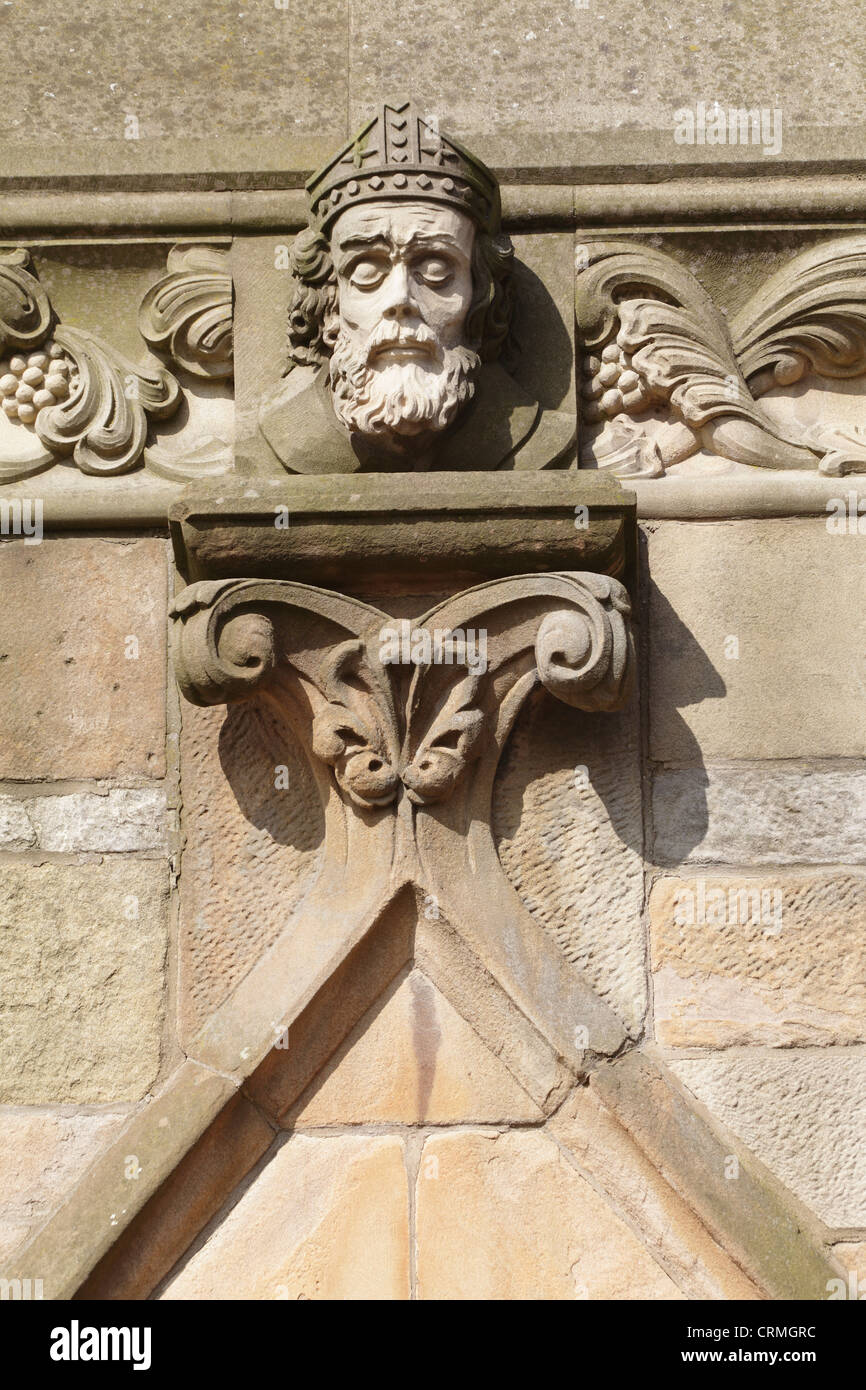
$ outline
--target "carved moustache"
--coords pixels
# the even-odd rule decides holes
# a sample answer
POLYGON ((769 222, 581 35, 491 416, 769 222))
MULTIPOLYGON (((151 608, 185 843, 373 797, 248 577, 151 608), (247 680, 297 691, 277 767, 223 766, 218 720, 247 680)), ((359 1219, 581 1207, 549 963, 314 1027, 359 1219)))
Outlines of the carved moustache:
POLYGON ((431 358, 436 358, 438 351, 436 335, 423 323, 412 329, 401 328, 398 322, 391 320, 382 320, 373 332, 367 344, 366 361, 367 366, 383 353, 397 349, 421 350, 431 358))

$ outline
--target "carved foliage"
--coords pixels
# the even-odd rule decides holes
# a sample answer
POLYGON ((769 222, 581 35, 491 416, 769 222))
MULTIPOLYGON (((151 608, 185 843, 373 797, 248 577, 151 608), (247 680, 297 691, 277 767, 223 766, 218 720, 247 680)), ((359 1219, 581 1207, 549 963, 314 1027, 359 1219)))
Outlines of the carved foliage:
POLYGON ((168 353, 178 365, 198 376, 210 378, 228 378, 233 374, 232 285, 228 252, 204 245, 180 246, 172 248, 167 260, 167 273, 145 295, 139 311, 139 329, 151 348, 168 353))
POLYGON ((413 650, 444 653, 463 650, 463 659, 389 665, 382 655, 382 634, 393 630, 393 620, 373 608, 330 592, 285 581, 234 580, 194 584, 181 594, 173 609, 175 666, 184 694, 198 704, 243 699, 257 687, 308 712, 311 753, 332 768, 337 785, 348 800, 365 809, 388 806, 404 793, 415 806, 437 802, 451 794, 469 765, 489 750, 497 758, 523 699, 538 680, 564 702, 586 710, 615 709, 628 698, 634 666, 627 593, 616 580, 593 574, 550 574, 487 583, 447 601, 412 626, 413 650), (459 645, 468 626, 483 644, 481 660, 459 645))
POLYGON ((74 363, 78 379, 65 400, 38 413, 35 430, 44 444, 59 455, 71 454, 82 472, 90 474, 116 474, 128 471, 140 458, 147 437, 147 414, 165 418, 176 409, 181 391, 175 378, 161 368, 150 370, 135 366, 114 349, 89 332, 59 324, 53 336, 74 363))
POLYGON ((742 370, 756 394, 772 385, 787 385, 799 379, 808 368, 829 378, 846 378, 866 373, 866 238, 863 234, 827 241, 796 256, 765 282, 732 321, 731 332, 742 370), (758 374, 772 373, 763 381, 758 374))
POLYGON ((820 468, 829 472, 866 469, 866 450, 861 439, 845 430, 817 428, 794 437, 767 415, 756 399, 773 386, 794 384, 808 369, 830 377, 850 377, 866 372, 866 236, 839 238, 800 254, 770 278, 735 317, 729 334, 723 317, 693 275, 672 256, 625 241, 594 241, 578 249, 576 303, 578 325, 589 354, 584 364, 586 417, 615 422, 595 451, 597 463, 620 474, 655 476, 703 446, 741 463, 778 468, 820 468), (651 440, 628 421, 649 411, 667 413, 679 429, 651 440))
POLYGON ((0 251, 0 353, 8 348, 29 349, 39 345, 48 334, 52 320, 51 306, 44 290, 30 270, 30 255, 23 247, 0 251))
MULTIPOLYGON (((147 415, 168 416, 176 409, 181 393, 176 379, 162 368, 147 369, 136 366, 98 337, 82 329, 57 323, 51 333, 54 317, 47 296, 31 268, 29 254, 20 248, 0 254, 0 351, 9 347, 24 350, 43 347, 50 333, 54 344, 64 352, 70 380, 63 399, 47 404, 31 412, 35 433, 46 449, 45 462, 70 454, 79 468, 88 474, 114 474, 129 471, 140 459, 147 435, 147 415)), ((14 459, 3 461, 3 476, 8 479, 25 476, 34 469, 28 461, 17 468, 14 459)))

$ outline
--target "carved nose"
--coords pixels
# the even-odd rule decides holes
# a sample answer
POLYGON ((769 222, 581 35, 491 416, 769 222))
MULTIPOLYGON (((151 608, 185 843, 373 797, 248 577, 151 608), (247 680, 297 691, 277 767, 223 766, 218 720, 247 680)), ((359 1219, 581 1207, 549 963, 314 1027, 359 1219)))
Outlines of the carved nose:
POLYGON ((411 291, 408 273, 405 266, 399 265, 394 268, 391 276, 389 287, 390 293, 388 301, 383 311, 383 316, 388 319, 397 320, 416 315, 417 309, 411 291))

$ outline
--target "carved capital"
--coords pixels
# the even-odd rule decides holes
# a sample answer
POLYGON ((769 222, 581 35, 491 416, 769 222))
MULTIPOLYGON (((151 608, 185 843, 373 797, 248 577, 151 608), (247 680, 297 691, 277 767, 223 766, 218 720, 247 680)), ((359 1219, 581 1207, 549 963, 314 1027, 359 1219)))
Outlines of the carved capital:
POLYGON ((526 575, 487 583, 457 595, 411 623, 331 591, 283 580, 203 581, 186 588, 173 605, 175 669, 183 692, 193 703, 210 704, 242 700, 258 689, 282 706, 304 730, 307 753, 331 769, 335 788, 344 801, 366 810, 382 809, 405 797, 417 807, 445 800, 474 763, 486 758, 495 764, 522 702, 538 682, 564 703, 586 710, 615 710, 629 697, 634 665, 627 592, 616 579, 592 573, 526 575))

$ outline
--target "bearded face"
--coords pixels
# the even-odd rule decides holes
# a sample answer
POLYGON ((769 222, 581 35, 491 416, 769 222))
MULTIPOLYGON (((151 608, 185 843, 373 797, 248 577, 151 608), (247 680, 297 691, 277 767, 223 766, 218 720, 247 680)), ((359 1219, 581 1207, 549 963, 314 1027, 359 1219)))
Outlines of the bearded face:
POLYGON ((445 429, 472 396, 480 357, 463 343, 466 318, 472 299, 471 260, 475 229, 470 219, 455 209, 422 203, 384 204, 350 207, 335 223, 330 246, 338 277, 339 317, 329 371, 335 413, 349 430, 398 448, 410 439, 445 429))

